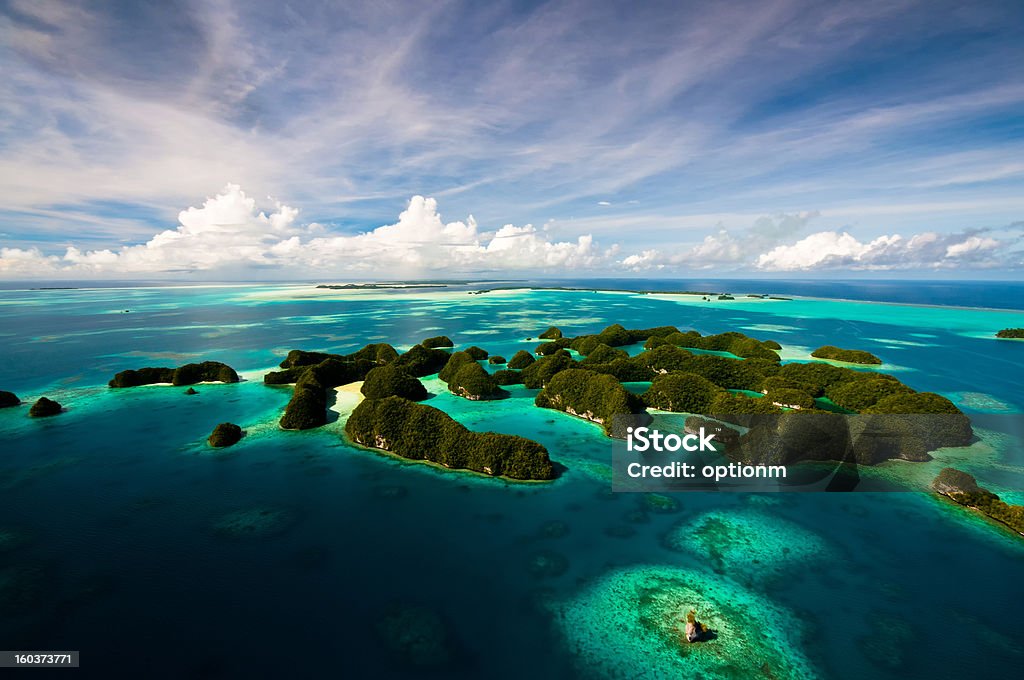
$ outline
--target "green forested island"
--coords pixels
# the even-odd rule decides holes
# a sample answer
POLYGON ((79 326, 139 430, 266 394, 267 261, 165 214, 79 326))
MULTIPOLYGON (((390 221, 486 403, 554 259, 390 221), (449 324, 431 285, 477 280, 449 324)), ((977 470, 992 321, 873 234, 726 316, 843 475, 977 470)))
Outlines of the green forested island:
POLYGON ((878 357, 868 352, 861 350, 854 350, 842 349, 831 345, 827 345, 814 350, 810 355, 816 358, 826 359, 851 363, 869 365, 879 365, 883 363, 878 357))
POLYGON ((231 446, 240 441, 244 434, 243 430, 237 424, 226 422, 217 425, 212 432, 208 439, 209 446, 216 448, 222 448, 231 446))
POLYGON ((988 517, 1008 527, 1019 534, 1024 535, 1024 506, 1007 504, 997 495, 979 486, 973 475, 948 467, 942 470, 933 482, 932 486, 938 493, 947 497, 957 503, 974 509, 988 517))
POLYGON ((1024 328, 1008 328, 1000 330, 996 334, 996 338, 1007 339, 1024 339, 1024 328))
POLYGON ((556 476, 546 448, 536 442, 514 435, 472 432, 438 409, 396 397, 382 399, 366 399, 357 406, 346 423, 345 431, 352 440, 362 445, 387 451, 409 459, 430 461, 452 469, 466 469, 490 475, 522 480, 546 480, 556 476))
MULTIPOLYGON (((519 350, 507 361, 476 345, 454 352, 455 343, 445 334, 429 338, 401 353, 388 343, 372 343, 348 354, 293 349, 263 380, 268 385, 292 385, 292 395, 279 422, 282 429, 303 430, 326 425, 331 389, 360 381, 364 400, 356 409, 345 431, 358 443, 457 468, 522 479, 548 479, 553 473, 545 448, 521 437, 472 433, 435 408, 414 403, 431 398, 419 378, 436 374, 452 394, 475 401, 507 397, 509 385, 537 391, 533 403, 599 423, 610 437, 622 437, 625 425, 648 421, 647 408, 698 415, 728 436, 725 455, 743 462, 781 463, 827 459, 872 464, 888 459, 927 460, 935 447, 967 445, 973 435, 969 419, 949 400, 935 393, 918 393, 890 375, 820 362, 782 364, 778 344, 731 331, 707 336, 669 326, 634 330, 614 323, 599 332, 571 337, 553 325, 538 335, 543 342, 532 351, 519 350), (634 394, 623 383, 650 382, 644 394, 634 394)), ((110 382, 110 387, 127 387, 157 382, 187 385, 206 380, 236 382, 238 373, 224 364, 209 361, 175 368, 149 368, 121 371, 110 382)), ((826 358, 872 364, 881 362, 869 353, 826 345, 813 353, 826 358)))
POLYGON ((190 363, 177 368, 155 367, 146 367, 138 369, 131 369, 119 372, 108 383, 109 387, 116 388, 132 387, 151 384, 166 383, 179 386, 191 385, 201 382, 215 382, 234 383, 238 382, 239 378, 235 370, 229 366, 220 362, 212 361, 205 361, 200 363, 190 363))

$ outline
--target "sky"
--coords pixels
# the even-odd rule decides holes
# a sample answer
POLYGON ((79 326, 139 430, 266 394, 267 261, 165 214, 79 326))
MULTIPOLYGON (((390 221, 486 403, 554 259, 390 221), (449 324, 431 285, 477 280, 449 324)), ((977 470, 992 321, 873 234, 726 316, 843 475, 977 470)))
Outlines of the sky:
POLYGON ((1024 4, 1020 0, 961 2, 938 0, 772 0, 697 2, 334 2, 266 0, 55 2, 49 0, 0 0, 0 279, 401 279, 471 276, 775 276, 1019 278, 1024 265, 1024 4))

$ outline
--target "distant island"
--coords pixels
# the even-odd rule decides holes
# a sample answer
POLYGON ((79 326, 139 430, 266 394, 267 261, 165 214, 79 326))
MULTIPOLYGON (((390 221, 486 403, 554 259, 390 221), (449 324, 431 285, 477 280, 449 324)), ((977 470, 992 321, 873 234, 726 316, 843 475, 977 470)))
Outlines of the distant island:
POLYGON ((419 284, 411 283, 395 283, 391 284, 385 283, 380 284, 376 283, 348 283, 346 284, 320 284, 315 287, 319 289, 342 290, 383 289, 403 289, 426 288, 446 288, 449 284, 437 283, 423 283, 419 284))
POLYGON ((1000 330, 996 334, 996 338, 1007 339, 1024 339, 1024 328, 1008 328, 1000 330))
MULTIPOLYGON (((597 289, 591 288, 560 286, 531 286, 521 285, 515 286, 509 285, 475 290, 467 293, 471 295, 478 295, 501 291, 514 290, 549 291, 582 292, 595 292, 599 291, 621 293, 631 293, 643 295, 679 295, 700 296, 708 300, 716 298, 723 300, 735 300, 735 297, 727 293, 720 292, 685 290, 662 290, 615 288, 604 288, 597 289)), ((745 297, 767 300, 788 301, 792 298, 762 294, 749 294, 745 297)))

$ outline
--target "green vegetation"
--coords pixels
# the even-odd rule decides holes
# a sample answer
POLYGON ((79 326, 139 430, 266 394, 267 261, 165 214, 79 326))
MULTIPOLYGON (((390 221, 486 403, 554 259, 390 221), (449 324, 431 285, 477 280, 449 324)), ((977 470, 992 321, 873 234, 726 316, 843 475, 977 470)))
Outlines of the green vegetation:
POLYGON ((743 424, 742 420, 731 417, 748 415, 781 413, 781 409, 775 406, 768 400, 764 398, 756 398, 745 395, 728 392, 723 392, 716 395, 707 411, 714 417, 733 422, 743 424))
POLYGON ((403 368, 411 375, 417 377, 422 377, 438 373, 449 360, 451 355, 443 350, 424 347, 423 345, 415 345, 407 352, 398 357, 395 363, 403 368))
POLYGON ((815 406, 814 398, 804 390, 788 388, 775 388, 767 391, 765 399, 773 404, 788 408, 801 409, 809 409, 815 406))
POLYGON ((648 390, 642 397, 647 406, 665 411, 682 412, 699 414, 709 412, 714 399, 724 390, 700 375, 689 373, 669 373, 656 376, 648 390))
POLYGON ((342 355, 308 351, 296 349, 289 351, 285 359, 278 365, 284 369, 301 366, 310 366, 321 362, 329 358, 333 358, 342 359, 342 355))
POLYGON ((363 360, 379 364, 389 363, 398 359, 398 354, 394 347, 386 343, 371 343, 352 353, 345 355, 299 350, 291 350, 279 366, 283 369, 319 364, 327 359, 334 359, 347 362, 363 360))
POLYGON ((924 393, 901 393, 893 394, 882 399, 870 407, 864 410, 865 413, 890 414, 955 414, 962 415, 961 411, 948 399, 934 393, 922 392, 924 393))
POLYGON ((512 369, 524 369, 535 361, 533 355, 525 350, 518 350, 513 356, 506 366, 512 369))
POLYGON ((763 342, 737 332, 727 332, 715 335, 703 336, 695 330, 684 333, 676 332, 664 335, 657 335, 650 337, 645 345, 645 349, 653 349, 662 345, 667 345, 712 351, 728 352, 742 358, 758 358, 765 359, 778 363, 779 357, 775 350, 782 349, 780 345, 774 341, 763 342))
POLYGON ((453 341, 447 336, 442 335, 425 339, 420 343, 424 348, 431 349, 445 347, 454 347, 453 341))
POLYGON ((0 390, 0 408, 4 408, 16 406, 21 403, 20 399, 12 392, 0 390))
POLYGON ((815 350, 811 354, 812 357, 865 365, 879 365, 883 363, 881 359, 870 353, 862 350, 848 350, 829 345, 825 345, 815 350))
POLYGON ((625 351, 620 349, 616 349, 602 343, 598 343, 585 357, 581 363, 585 365, 610 363, 619 359, 629 359, 629 354, 625 351))
POLYGON ((284 369, 280 371, 271 371, 264 375, 264 383, 268 385, 276 385, 293 384, 311 367, 307 365, 305 366, 297 366, 284 369))
POLYGON ((558 338, 558 339, 543 343, 537 346, 534 351, 537 355, 546 356, 553 354, 559 350, 571 347, 572 339, 568 338, 558 338))
POLYGON ((1017 533, 1024 536, 1024 506, 1007 504, 997 495, 979 486, 972 475, 947 467, 942 470, 933 482, 933 487, 937 492, 946 496, 960 504, 977 510, 986 516, 1005 525, 1017 533))
POLYGON ((218 448, 227 447, 239 442, 243 435, 243 432, 240 426, 229 422, 217 424, 208 439, 208 444, 213 447, 218 448))
POLYGON ((61 404, 46 397, 40 397, 32 406, 29 411, 29 417, 47 417, 56 415, 62 412, 63 408, 61 404))
POLYGON ((293 350, 282 364, 284 369, 305 368, 297 377, 292 398, 289 402, 280 421, 282 429, 308 429, 321 426, 326 423, 327 390, 345 384, 365 380, 371 370, 379 366, 398 362, 399 357, 392 346, 382 343, 369 345, 349 355, 334 355, 293 350), (304 365, 306 361, 321 357, 326 357, 312 366, 304 365))
POLYGON ((492 365, 503 365, 507 363, 505 357, 499 355, 495 355, 488 358, 488 363, 492 365))
POLYGON ((402 367, 394 363, 373 368, 367 373, 360 391, 367 398, 375 399, 390 396, 397 396, 414 401, 421 401, 429 396, 425 388, 417 378, 411 375, 402 367))
POLYGON ((207 381, 230 383, 237 383, 239 378, 235 370, 229 366, 220 362, 206 361, 201 363, 190 363, 176 369, 172 379, 172 384, 178 386, 190 385, 207 381))
POLYGON ((451 354, 447 362, 438 374, 439 378, 446 383, 450 381, 458 369, 462 366, 469 363, 475 363, 475 359, 471 355, 464 351, 460 351, 451 354))
POLYGON ((391 452, 408 459, 431 461, 452 469, 468 469, 495 476, 503 476, 515 479, 545 480, 554 478, 554 469, 546 449, 538 443, 521 437, 501 434, 472 432, 438 409, 396 397, 366 399, 358 405, 347 421, 345 431, 352 440, 362 445, 391 452))
POLYGON ((809 363, 791 363, 783 365, 778 371, 777 376, 800 384, 806 389, 810 390, 812 395, 817 397, 824 396, 842 384, 856 380, 875 378, 896 380, 884 374, 862 372, 852 369, 819 362, 809 363))
POLYGON ((329 358, 305 371, 295 384, 293 395, 287 406, 279 424, 284 429, 309 429, 324 425, 327 421, 326 413, 328 388, 362 380, 373 366, 370 362, 344 362, 334 358, 329 358))
POLYGON ((604 426, 605 432, 611 436, 624 436, 625 420, 620 416, 631 416, 645 413, 643 400, 627 390, 612 376, 597 373, 584 369, 568 369, 554 375, 535 399, 535 406, 559 410, 600 423, 604 426))
POLYGON ((503 398, 509 396, 508 392, 500 388, 496 380, 479 364, 475 362, 469 362, 460 366, 448 382, 448 388, 452 393, 470 400, 489 400, 503 398))
POLYGON ((828 397, 837 405, 845 409, 856 411, 863 411, 877 403, 881 400, 894 395, 912 393, 911 389, 890 377, 869 377, 838 384, 827 391, 828 397))
POLYGON ((510 385, 523 384, 523 378, 521 372, 513 370, 504 369, 495 372, 492 377, 498 385, 510 385))
POLYGON ((534 389, 544 388, 555 374, 578 365, 566 350, 560 350, 554 354, 535 361, 522 371, 523 383, 527 388, 534 389))
POLYGON ((625 359, 616 359, 606 364, 586 364, 587 370, 612 376, 622 382, 642 382, 652 380, 655 376, 655 372, 635 357, 625 359))
POLYGON ((996 338, 1011 339, 1020 339, 1024 338, 1024 328, 1007 328, 1001 330, 996 333, 996 338))
POLYGON ((237 383, 239 379, 237 373, 229 366, 220 362, 210 361, 205 361, 200 363, 191 363, 177 368, 149 367, 138 369, 131 369, 119 372, 109 381, 108 386, 114 388, 122 388, 159 383, 170 383, 177 386, 184 386, 209 381, 214 382, 237 383))
POLYGON ((627 329, 619 324, 612 324, 597 334, 580 336, 571 340, 569 347, 584 356, 589 355, 598 345, 602 344, 612 347, 617 347, 636 343, 658 335, 666 335, 679 332, 675 326, 668 326, 644 329, 627 329))
MULTIPOLYGON (((525 350, 517 351, 504 369, 491 374, 478 363, 489 356, 479 346, 453 353, 418 345, 399 357, 389 345, 371 345, 349 356, 293 351, 282 364, 284 370, 266 375, 267 383, 295 382, 296 389, 282 422, 282 427, 316 427, 326 420, 326 388, 367 377, 363 390, 371 401, 397 395, 414 401, 426 394, 416 377, 436 371, 452 393, 468 399, 494 399, 508 395, 500 386, 522 384, 528 389, 540 389, 535 405, 560 410, 602 423, 613 437, 616 415, 646 416, 645 406, 669 411, 706 414, 750 428, 738 449, 753 460, 760 442, 783 435, 789 440, 773 443, 764 454, 775 461, 812 457, 873 463, 890 458, 927 461, 930 449, 967 444, 973 435, 969 419, 940 395, 916 393, 893 376, 820 362, 780 364, 777 341, 761 341, 734 331, 705 336, 695 331, 682 332, 674 326, 630 330, 615 323, 598 333, 568 339, 554 326, 541 334, 546 341, 536 348, 539 360, 525 350), (652 381, 642 399, 624 388, 621 382, 652 381), (632 357, 620 347, 645 341, 645 350, 632 357), (838 411, 864 414, 860 420, 844 420, 838 411), (817 397, 831 400, 824 411, 817 409, 817 397), (570 348, 583 357, 578 363, 566 349, 570 348), (817 417, 811 420, 790 419, 794 415, 817 417), (762 393, 760 398, 734 392, 762 393)), ((505 357, 489 357, 490 365, 505 364, 505 357)))

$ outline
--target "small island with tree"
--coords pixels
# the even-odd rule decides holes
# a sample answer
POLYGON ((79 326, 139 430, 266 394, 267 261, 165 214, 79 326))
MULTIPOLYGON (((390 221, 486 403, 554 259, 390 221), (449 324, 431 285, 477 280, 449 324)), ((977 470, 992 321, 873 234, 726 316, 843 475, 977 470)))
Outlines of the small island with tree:
POLYGON ((1006 328, 996 332, 996 337, 1000 339, 1024 339, 1024 328, 1006 328))

